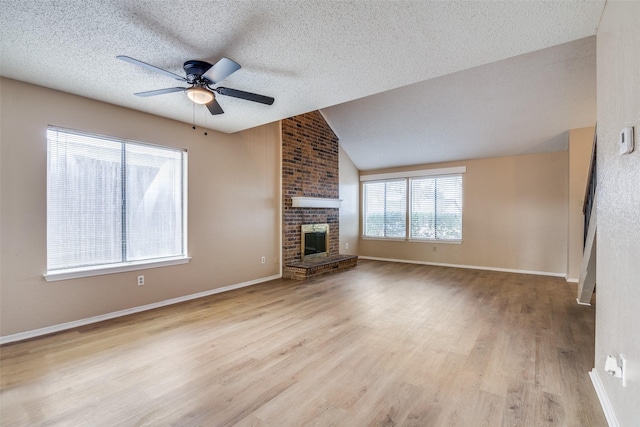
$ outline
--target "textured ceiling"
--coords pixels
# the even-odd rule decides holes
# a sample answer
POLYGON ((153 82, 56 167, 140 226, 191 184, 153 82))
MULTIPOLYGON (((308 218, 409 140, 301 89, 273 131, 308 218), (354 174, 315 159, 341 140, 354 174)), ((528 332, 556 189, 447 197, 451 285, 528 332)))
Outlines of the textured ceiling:
MULTIPOLYGON (((487 156, 483 151, 472 151, 474 145, 492 143, 481 139, 495 136, 499 128, 520 127, 529 117, 541 127, 553 111, 534 111, 536 107, 546 109, 554 100, 540 99, 529 106, 525 99, 544 91, 548 81, 529 82, 524 93, 517 82, 528 82, 517 70, 524 60, 527 75, 543 79, 553 75, 554 59, 540 53, 546 65, 537 64, 535 51, 595 35, 605 1, 434 1, 210 1, 188 2, 171 0, 130 1, 118 0, 46 1, 0 0, 0 75, 12 78, 226 132, 234 132, 321 108, 357 166, 364 169, 425 162, 487 156), (182 92, 141 99, 132 93, 175 86, 177 81, 115 59, 116 55, 127 55, 181 75, 183 62, 192 58, 214 62, 226 55, 244 67, 220 83, 224 86, 276 97, 272 106, 219 96, 224 115, 211 116, 203 106, 195 109, 182 92), (475 139, 463 141, 468 146, 453 145, 450 154, 434 130, 422 137, 412 132, 423 132, 427 122, 435 122, 415 111, 438 112, 443 105, 451 123, 453 116, 477 131, 475 139), (399 159, 388 153, 401 138, 441 143, 436 156, 423 155, 433 151, 414 143, 407 145, 424 153, 399 159), (382 161, 362 153, 369 125, 378 130, 372 143, 382 161), (398 121, 403 116, 412 117, 415 122, 401 131, 398 121), (485 98, 497 112, 480 111, 485 98), (510 111, 509 122, 497 115, 510 111), (476 101, 475 108, 463 100, 476 101), (525 53, 513 61, 502 61, 525 53)), ((595 92, 592 96, 590 111, 578 117, 588 106, 561 99, 565 91, 561 86, 557 101, 576 114, 569 120, 532 134, 533 126, 526 125, 511 151, 527 152, 545 145, 557 133, 575 125, 592 125, 595 118, 595 92)), ((559 46, 555 65, 585 75, 594 41, 559 46)), ((439 126, 437 133, 453 132, 451 127, 439 126)), ((495 148, 491 155, 502 154, 495 148)))
POLYGON ((324 109, 322 113, 330 125, 340 137, 341 144, 360 170, 364 170, 457 160, 563 150, 567 149, 569 129, 594 126, 596 114, 596 49, 595 36, 582 39, 418 83, 324 109))

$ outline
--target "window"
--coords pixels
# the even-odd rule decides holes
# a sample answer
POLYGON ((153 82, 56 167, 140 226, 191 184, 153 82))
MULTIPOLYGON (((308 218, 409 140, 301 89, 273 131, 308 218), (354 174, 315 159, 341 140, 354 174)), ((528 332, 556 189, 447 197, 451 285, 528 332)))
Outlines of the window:
POLYGON ((461 175, 451 176, 410 179, 410 198, 411 202, 410 217, 410 239, 441 240, 462 240, 462 179, 461 175))
POLYGON ((387 238, 436 241, 447 241, 458 242, 462 240, 462 174, 449 172, 466 172, 465 166, 455 168, 408 172, 409 177, 397 178, 398 173, 367 176, 360 177, 364 181, 363 188, 363 237, 374 238, 387 238), (410 227, 405 227, 408 220, 410 227), (394 179, 383 179, 391 176, 394 179))
POLYGON ((366 183, 364 186, 364 224, 365 236, 370 237, 405 238, 406 234, 406 180, 366 183))
POLYGON ((186 151, 143 144, 91 135, 50 127, 47 131, 47 273, 46 280, 101 274, 105 272, 131 270, 157 261, 186 260, 186 151), (74 275, 55 278, 58 274, 70 272, 74 275))

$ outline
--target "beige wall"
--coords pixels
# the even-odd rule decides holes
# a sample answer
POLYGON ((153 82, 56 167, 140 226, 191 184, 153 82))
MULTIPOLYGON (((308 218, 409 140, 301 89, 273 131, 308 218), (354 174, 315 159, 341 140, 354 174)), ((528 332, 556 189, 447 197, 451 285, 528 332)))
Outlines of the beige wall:
POLYGON ((1 144, 1 166, 0 335, 5 336, 60 324, 278 275, 280 250, 280 124, 274 123, 231 135, 211 131, 204 137, 202 129, 192 130, 190 125, 11 80, 1 79, 1 144), (144 270, 145 286, 136 286, 138 271, 47 283, 42 276, 46 268, 46 128, 49 124, 78 130, 187 149, 189 154, 188 254, 194 258, 189 264, 144 270), (267 258, 266 265, 259 262, 262 255, 267 258))
POLYGON ((620 426, 637 426, 640 419, 640 186, 640 28, 640 2, 607 1, 597 36, 597 135, 598 178, 597 187, 597 282, 595 367, 620 426), (603 370, 607 354, 616 355, 622 354, 627 358, 628 378, 626 387, 603 370), (627 126, 635 126, 635 152, 622 156, 618 154, 618 131, 627 126))
POLYGON ((340 224, 340 241, 339 252, 343 254, 358 255, 359 227, 359 172, 345 151, 340 146, 339 153, 339 198, 342 199, 339 218, 340 224))
MULTIPOLYGON (((484 159, 419 166, 411 169, 422 169, 455 166, 467 166, 467 171, 463 178, 463 244, 394 241, 360 239, 359 255, 371 257, 435 263, 530 271, 564 276, 566 272, 567 242, 568 153, 559 152, 484 159)), ((382 171, 369 171, 365 174, 398 171, 394 169, 382 171)))
POLYGON ((595 128, 589 127, 569 131, 569 181, 568 234, 567 281, 578 282, 583 253, 584 241, 584 216, 582 212, 587 184, 592 151, 595 128))

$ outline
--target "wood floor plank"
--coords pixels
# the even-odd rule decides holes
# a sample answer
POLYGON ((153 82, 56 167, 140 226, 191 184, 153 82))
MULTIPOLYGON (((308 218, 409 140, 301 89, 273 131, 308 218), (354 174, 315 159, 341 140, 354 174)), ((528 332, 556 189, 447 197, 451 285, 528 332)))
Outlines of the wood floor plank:
POLYGON ((550 393, 544 392, 538 396, 538 401, 536 404, 536 412, 535 419, 538 420, 540 426, 544 426, 567 425, 566 420, 566 416, 563 403, 559 396, 550 393))
POLYGON ((607 425, 587 374, 593 363, 595 308, 575 305, 575 288, 560 278, 362 260, 356 268, 302 282, 282 279, 78 328, 52 335, 0 347, 0 425, 5 426, 71 425, 76 426, 227 426, 345 426, 376 425, 439 426, 603 426, 607 425))

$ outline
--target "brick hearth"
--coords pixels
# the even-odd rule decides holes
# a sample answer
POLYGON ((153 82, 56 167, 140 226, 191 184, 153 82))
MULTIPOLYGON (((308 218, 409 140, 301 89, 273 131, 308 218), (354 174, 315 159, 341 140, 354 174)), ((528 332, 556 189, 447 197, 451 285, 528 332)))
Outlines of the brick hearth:
POLYGON ((332 256, 320 258, 315 258, 309 261, 303 261, 295 262, 285 265, 282 277, 300 280, 305 280, 317 276, 349 269, 357 265, 357 256, 351 255, 332 255, 332 256))

